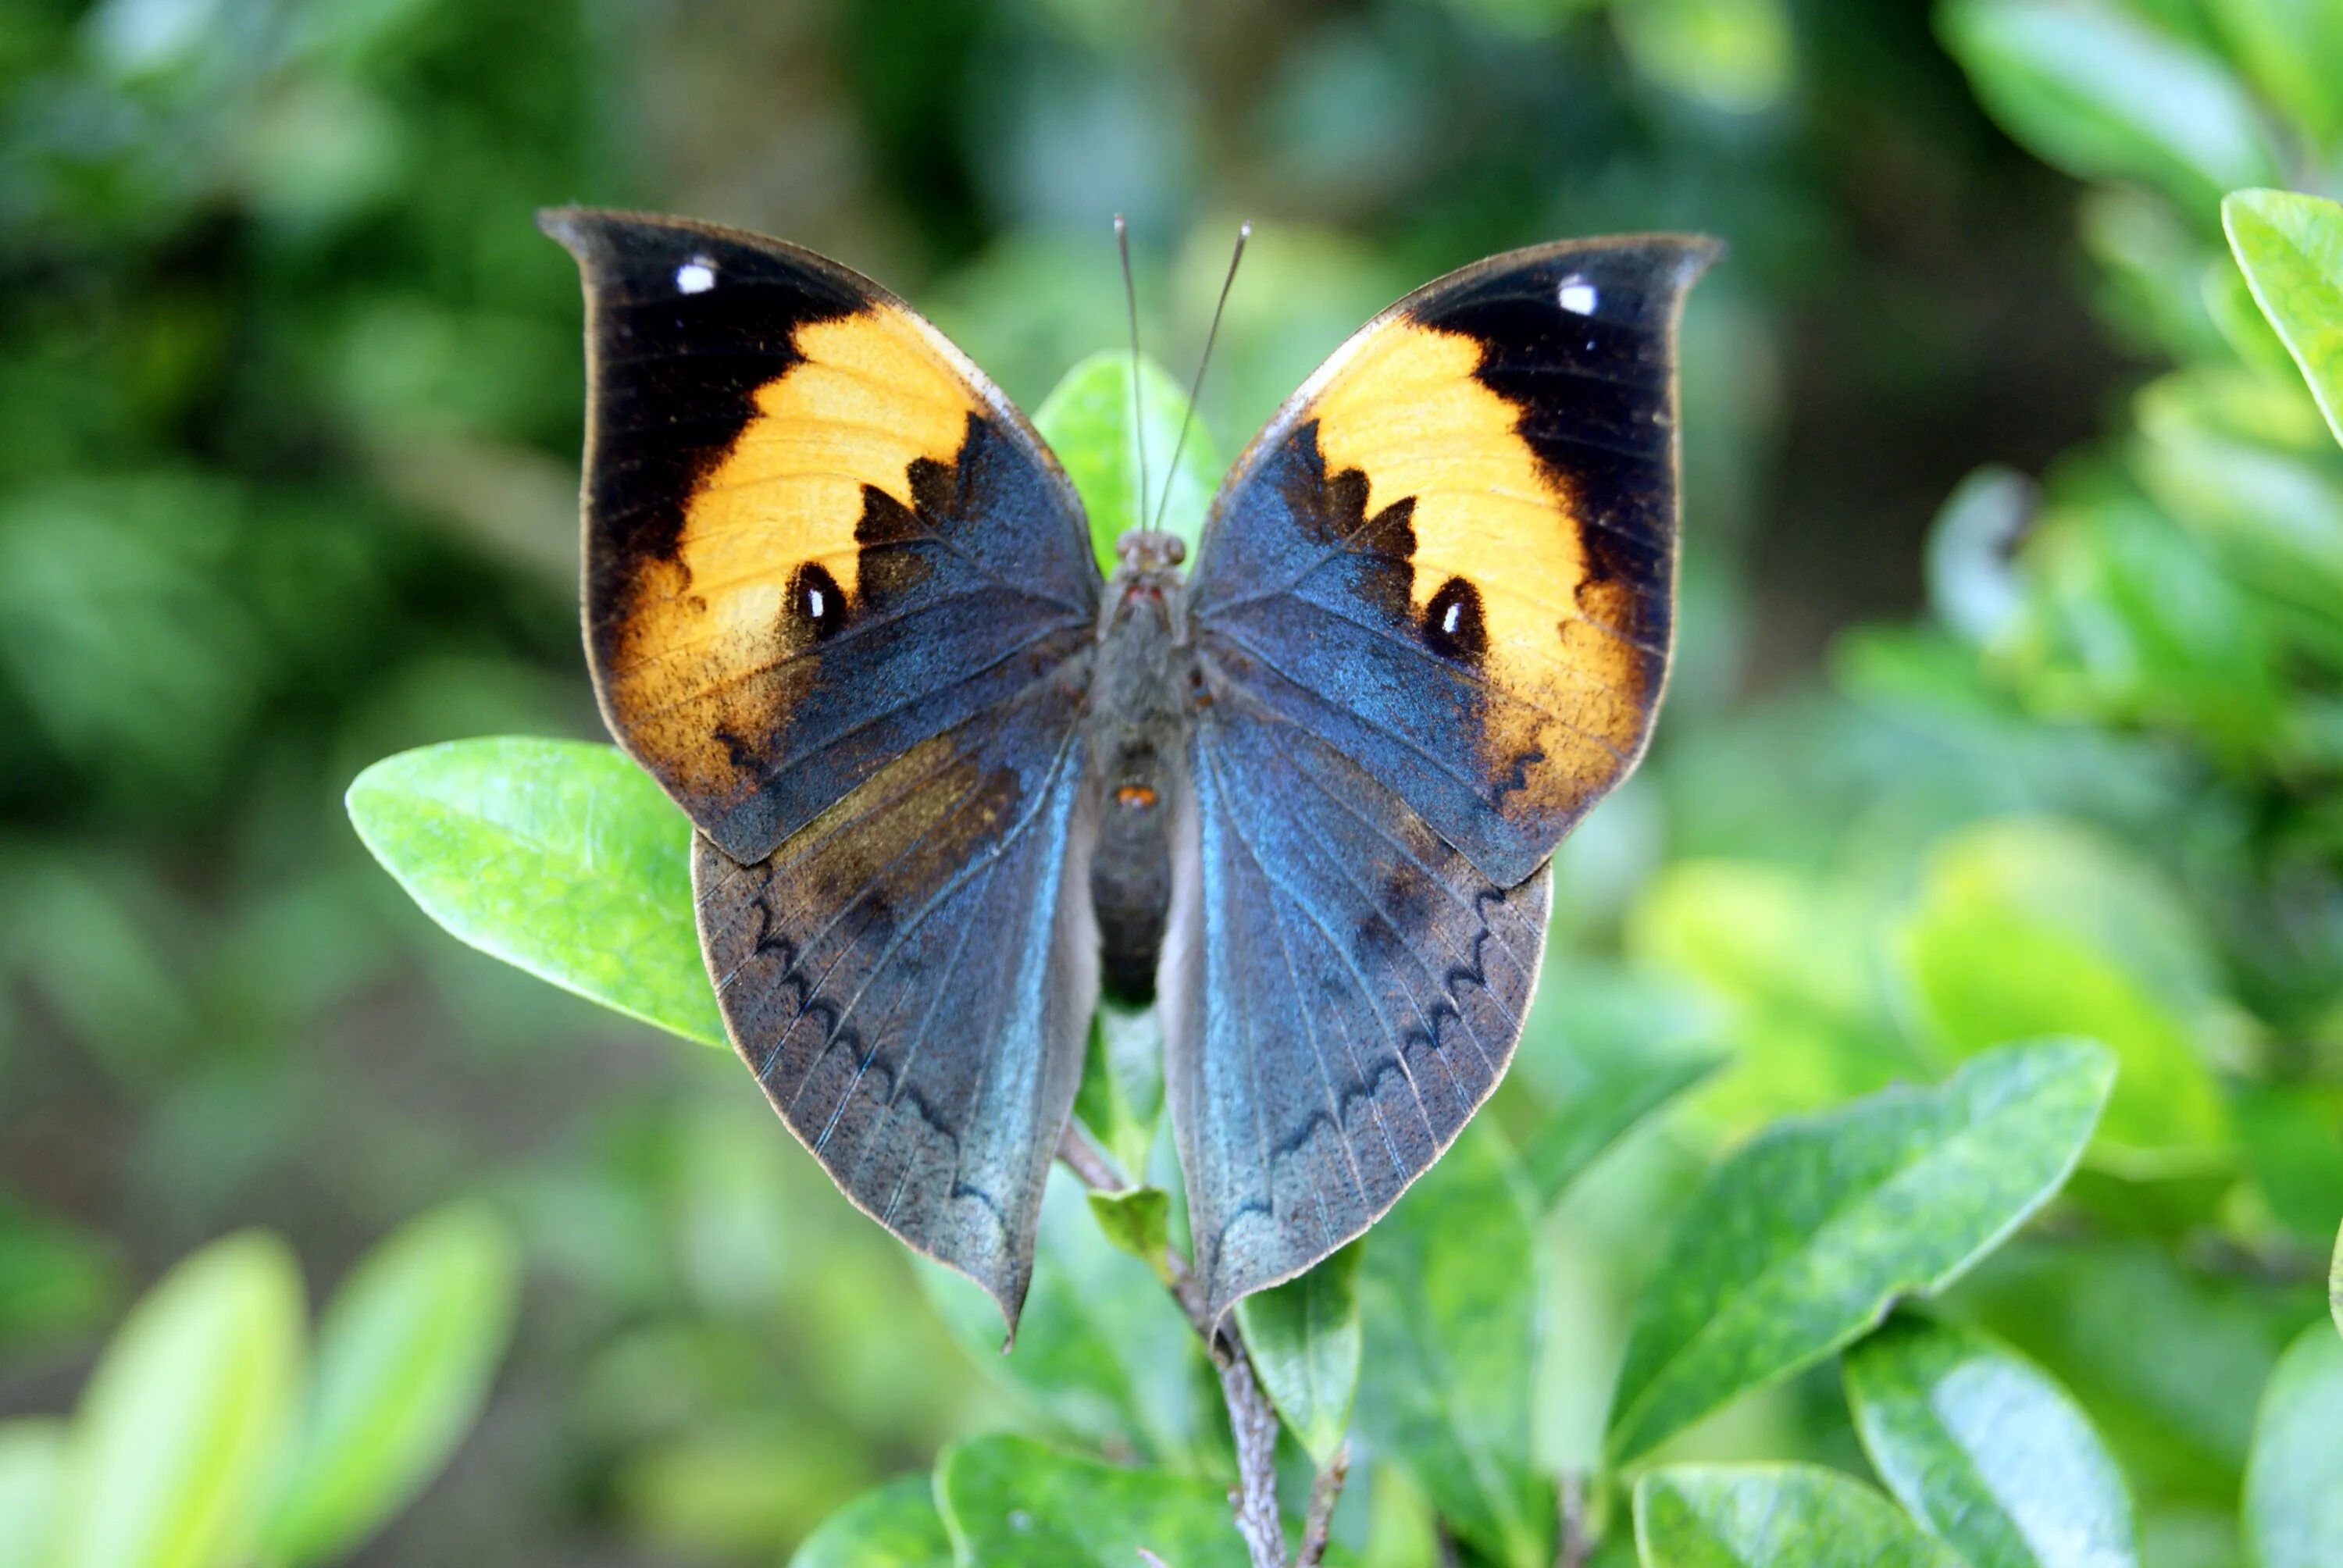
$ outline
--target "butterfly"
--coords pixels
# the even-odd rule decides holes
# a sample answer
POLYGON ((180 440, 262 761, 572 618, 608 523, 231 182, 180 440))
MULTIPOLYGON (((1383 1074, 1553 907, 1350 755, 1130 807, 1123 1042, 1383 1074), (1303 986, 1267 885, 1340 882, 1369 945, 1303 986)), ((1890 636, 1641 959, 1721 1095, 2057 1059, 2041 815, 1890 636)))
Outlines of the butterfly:
POLYGON ((587 307, 584 628, 590 673, 609 731, 691 819, 697 927, 729 1034, 782 1119, 852 1201, 907 1243, 976 1280, 1014 1325, 1031 1278, 1043 1183, 1070 1118, 1100 994, 1160 1009, 1166 1091, 1208 1314, 1296 1275, 1363 1231, 1439 1157, 1500 1081, 1518 1040, 1544 952, 1555 844, 1641 758, 1669 668, 1678 524, 1675 334, 1684 293, 1720 249, 1704 238, 1655 236, 1551 244, 1497 256, 1431 282, 1367 323, 1298 389, 1239 458, 1212 504, 1191 572, 1172 535, 1133 529, 1102 577, 1078 494, 1031 425, 941 333, 875 283, 799 246, 696 222, 571 207, 539 218, 581 265, 587 307))

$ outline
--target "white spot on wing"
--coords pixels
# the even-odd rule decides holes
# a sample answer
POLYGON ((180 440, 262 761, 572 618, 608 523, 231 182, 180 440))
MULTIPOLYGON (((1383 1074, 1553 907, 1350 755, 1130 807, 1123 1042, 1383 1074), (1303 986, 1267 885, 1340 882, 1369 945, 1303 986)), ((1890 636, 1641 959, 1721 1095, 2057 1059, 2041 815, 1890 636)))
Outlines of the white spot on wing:
POLYGON ((808 591, 809 603, 808 608, 809 618, 819 621, 823 616, 825 606, 824 594, 820 588, 809 587, 808 591))
POLYGON ((1583 316, 1592 315, 1598 305, 1598 292, 1595 286, 1575 274, 1563 280, 1558 291, 1558 303, 1565 311, 1583 316))
POLYGON ((688 295, 701 293, 712 288, 716 280, 714 265, 705 256, 696 256, 678 268, 675 275, 676 286, 680 293, 688 295))
POLYGON ((1443 632, 1453 636, 1457 630, 1461 615, 1462 600, 1451 602, 1447 608, 1443 621, 1443 632))

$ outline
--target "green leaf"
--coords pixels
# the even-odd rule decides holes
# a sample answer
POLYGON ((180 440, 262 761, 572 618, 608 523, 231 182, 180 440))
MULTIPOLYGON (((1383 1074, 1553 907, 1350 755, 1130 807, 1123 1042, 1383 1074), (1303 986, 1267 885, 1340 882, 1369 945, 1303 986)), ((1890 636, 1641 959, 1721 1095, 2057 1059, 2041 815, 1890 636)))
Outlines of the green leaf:
POLYGON ((789 1568, 953 1568, 952 1541, 935 1502, 935 1483, 929 1474, 901 1476, 867 1491, 831 1515, 803 1542, 789 1560, 789 1568))
POLYGON ((27 1418, 0 1423, 0 1520, 7 1526, 0 1531, 0 1568, 45 1568, 50 1561, 49 1549, 65 1479, 69 1449, 66 1423, 47 1418, 27 1418))
POLYGON ((2280 1360, 2262 1396, 2244 1489, 2243 1517, 2249 1554, 2257 1568, 2331 1568, 2338 1542, 2343 1542, 2343 1342, 2320 1323, 2303 1332, 2280 1360))
POLYGON ((727 1040, 693 925, 688 822, 647 775, 611 746, 523 738, 494 738, 434 745, 386 759, 362 772, 347 792, 347 810, 366 846, 427 913, 458 939, 567 990, 672 1032, 721 1047, 727 1040))
POLYGON ((1175 1568, 1247 1568, 1247 1551, 1235 1531, 1225 1488, 1210 1482, 1121 1467, 1061 1452, 1024 1438, 994 1435, 948 1448, 937 1465, 937 1495, 962 1568, 1135 1568, 1142 1548, 1175 1568))
POLYGON ((1968 1331, 1899 1315, 1848 1352, 1844 1370, 1848 1400, 1865 1451, 1887 1488, 1922 1524, 1956 1548, 1974 1568, 2137 1568, 2139 1558, 2132 1503, 2122 1476, 2078 1404, 2044 1372, 2009 1350, 1968 1331))
POLYGON ((297 1264, 280 1241, 263 1232, 244 1232, 216 1242, 181 1262, 135 1306, 91 1377, 75 1420, 71 1473, 58 1525, 55 1568, 201 1568, 246 1558, 255 1543, 267 1487, 294 1405, 305 1330, 302 1284, 297 1264))
POLYGON ((97 1325, 109 1314, 120 1292, 119 1262, 98 1237, 22 1208, 0 1197, 0 1346, 53 1340, 97 1325))
POLYGON ((1585 1084, 1544 1120, 1528 1141, 1521 1158, 1529 1182, 1542 1208, 1554 1204, 1596 1159, 1633 1129, 1723 1066, 1726 1059, 1716 1055, 1677 1054, 1633 1058, 1605 1058, 1585 1084))
POLYGON ((1640 0, 1612 8, 1612 19, 1624 52, 1641 75, 1695 102, 1727 113, 1755 113, 1777 104, 1792 84, 1795 60, 1791 23, 1782 0, 1640 0))
POLYGON ((1160 1018, 1153 1007, 1131 1010, 1103 999, 1094 1010, 1074 1114, 1130 1179, 1141 1179, 1145 1172, 1163 1104, 1162 1038, 1160 1018))
POLYGON ((1363 1338, 1356 1282, 1365 1242, 1353 1241, 1293 1280, 1239 1301, 1235 1311, 1251 1360, 1286 1427, 1321 1467, 1331 1462, 1343 1441, 1359 1381, 1363 1338))
POLYGON ((1803 1464, 1686 1466, 1654 1470, 1638 1480, 1634 1495, 1635 1542, 1644 1568, 1967 1568, 1954 1552, 1924 1533, 1875 1491, 1835 1472, 1803 1464))
POLYGON ((2343 204, 2282 190, 2255 189, 2234 192, 2221 203, 2222 223, 2255 298, 2300 369, 2338 440, 2343 440, 2343 204))
POLYGON ((2110 844, 2056 820, 2015 819, 1980 824, 1941 841, 1929 857, 1919 898, 1901 933, 1900 957, 1918 1012, 1933 1035, 1962 1057, 2012 1040, 2060 1035, 2088 1036, 2113 1050, 2121 1070, 2093 1151, 2093 1161, 2125 1175, 2153 1176, 2200 1170, 2224 1161, 2231 1134, 2226 1106, 2198 1040, 2213 1034, 2224 1017, 2208 949, 2187 907, 2147 869, 2110 844))
POLYGON ((1413 1472, 1452 1529, 1486 1556, 1516 1568, 1552 1562, 1554 1512, 1551 1490, 1532 1463, 1530 1397, 1538 1345, 1537 1270, 1531 1211, 1510 1151, 1485 1120, 1474 1122, 1372 1231, 1357 1282, 1363 1333, 1363 1367, 1354 1422, 1363 1439, 1413 1472))
POLYGON ((2330 1265, 2328 1286, 2330 1311, 2339 1333, 2343 1333, 2343 1230, 2338 1230, 2337 1243, 2330 1265))
POLYGON ((2107 5, 2061 0, 1953 0, 1938 12, 1945 45, 1965 68, 1981 102, 2005 129, 2044 159, 2082 178, 2144 179, 2209 221, 2214 206, 2229 188, 2272 183, 2278 166, 2251 103, 2217 58, 2107 5))
POLYGON ((1130 528, 1160 526, 1184 539, 1192 557, 1200 539, 1202 519, 1223 468, 1213 443, 1200 421, 1190 423, 1183 447, 1179 442, 1180 426, 1189 406, 1184 389, 1155 361, 1141 356, 1138 395, 1143 417, 1134 417, 1131 360, 1128 352, 1111 351, 1091 355, 1067 372, 1037 410, 1034 423, 1076 486, 1088 514, 1093 544, 1103 570, 1114 569, 1116 540, 1130 528), (1143 429, 1147 486, 1141 496, 1140 435, 1143 429), (1170 464, 1176 446, 1181 458, 1175 469, 1170 464))
POLYGON ((981 1290, 943 1266, 920 1261, 917 1274, 952 1334, 980 1367, 1031 1402, 1070 1436, 1118 1453, 1137 1453, 1177 1469, 1198 1470, 1218 1461, 1222 1442, 1213 1425, 1219 1397, 1189 1322, 1150 1267, 1108 1241, 1091 1214, 1082 1184, 1061 1168, 1052 1168, 1037 1238, 1036 1267, 1013 1348, 1001 1353, 1000 1310, 981 1290))
POLYGON ((1814 1364, 1875 1323, 1897 1297, 1941 1292, 2057 1191, 2081 1153, 2107 1096, 2116 1063, 2101 1046, 2077 1040, 2006 1048, 1976 1058, 1938 1090, 1895 1088, 1832 1113, 1778 1122, 1713 1170, 1636 1307, 1606 1443, 1614 1461, 1630 1461, 1735 1396, 1814 1364))
POLYGON ((1155 1187, 1137 1187, 1120 1192, 1088 1191, 1087 1197, 1093 1219, 1109 1242, 1158 1270, 1163 1266, 1170 1238, 1171 1204, 1169 1192, 1155 1187))
POLYGON ((2331 140, 2343 130, 2343 94, 2336 86, 2343 78, 2343 10, 2328 0, 2206 0, 2206 10, 2218 26, 2230 55, 2240 62, 2269 99, 2311 132, 2313 139, 2331 140))
POLYGON ((359 1261, 320 1318, 305 1423, 269 1541, 273 1555, 287 1563, 306 1563, 338 1558, 378 1528, 437 1473, 477 1419, 513 1327, 518 1272, 511 1242, 495 1217, 475 1204, 458 1202, 412 1221, 359 1261))

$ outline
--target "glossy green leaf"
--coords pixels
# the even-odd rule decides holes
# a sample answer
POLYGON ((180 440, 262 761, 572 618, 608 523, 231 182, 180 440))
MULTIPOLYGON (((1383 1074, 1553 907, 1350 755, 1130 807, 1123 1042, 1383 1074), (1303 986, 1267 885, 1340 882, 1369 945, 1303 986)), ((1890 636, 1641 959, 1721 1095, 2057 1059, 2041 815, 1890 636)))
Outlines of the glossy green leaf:
POLYGON ((65 1423, 49 1418, 30 1418, 0 1422, 0 1568, 45 1568, 67 1472, 68 1439, 65 1423))
POLYGON ((1087 1197, 1091 1214, 1103 1236, 1116 1247, 1154 1268, 1161 1268, 1170 1240, 1171 1201, 1169 1192, 1156 1187, 1137 1187, 1120 1192, 1088 1191, 1087 1197))
MULTIPOLYGON (((2234 192, 2221 203, 2222 223, 2256 300, 2302 372, 2338 439, 2343 441, 2343 203, 2282 190, 2257 189, 2234 192)), ((2328 90, 2343 103, 2331 80, 2328 90)))
POLYGON ((1918 900, 1901 934, 1900 956, 1919 1014, 1929 1030, 1954 1052, 1966 1056, 2010 1040, 2057 1035, 2088 1036, 2113 1050, 2121 1070, 2094 1149, 2094 1161, 2124 1174, 2156 1175, 2197 1169, 2221 1161, 2231 1135, 2227 1109, 2207 1062, 2207 1040, 2224 1020, 2212 960, 2190 910, 2146 867, 2098 838, 2057 821, 2017 819, 1982 824, 1939 841, 1928 858, 1918 900))
POLYGON ((947 1450, 937 1465, 937 1495, 962 1568, 1136 1568, 1141 1549, 1176 1568, 1247 1568, 1247 1553, 1234 1528, 1226 1489, 1212 1482, 1121 1467, 1062 1452, 1021 1437, 998 1436, 973 1440, 947 1450))
POLYGON ((427 914, 458 939, 581 996, 685 1037, 721 1046, 726 1039, 692 921, 689 823, 646 774, 611 746, 524 738, 493 738, 434 745, 386 759, 362 772, 347 792, 347 808, 362 840, 427 914))
POLYGON ((2229 188, 2273 182, 2277 165, 2251 103, 2217 58, 2107 4, 2079 0, 1955 0, 1938 12, 1942 35, 1985 106, 2005 129, 2046 160, 2083 178, 2143 178, 2209 221, 2214 205, 2229 188))
POLYGON ((1529 1203, 1510 1151, 1485 1120, 1474 1122, 1370 1233, 1358 1279, 1364 1352, 1353 1422, 1366 1442, 1411 1471, 1453 1530, 1488 1558, 1518 1568, 1552 1562, 1553 1493, 1532 1462, 1530 1400, 1539 1330, 1534 1241, 1529 1203))
POLYGON ((899 1477, 869 1490, 834 1513, 807 1538, 789 1559, 789 1568, 951 1568, 955 1561, 950 1536, 936 1504, 934 1480, 925 1473, 899 1477))
POLYGON ((1974 1568, 2137 1568, 2139 1555, 2133 1505, 2122 1475, 2078 1404, 2046 1374, 2009 1350, 1966 1330, 1900 1315, 1856 1346, 1845 1358, 1845 1383, 1858 1433, 1875 1470, 1892 1494, 1930 1531, 1954 1545, 1974 1568))
POLYGON ((1162 1036, 1159 1013, 1151 1007, 1132 1010, 1102 999, 1093 1015, 1073 1113, 1130 1180, 1143 1180, 1163 1106, 1162 1036))
POLYGON ((1160 366, 1142 355, 1137 395, 1140 417, 1134 417, 1131 360, 1127 351, 1096 353, 1070 368, 1035 413, 1034 423, 1073 481, 1088 514, 1095 550, 1103 570, 1114 569, 1116 539, 1131 528, 1159 526, 1184 539, 1192 557, 1200 538, 1203 518, 1222 470, 1217 449, 1200 421, 1191 421, 1183 447, 1178 435, 1188 400, 1184 389, 1160 366), (1147 488, 1141 494, 1140 439, 1143 431, 1147 488), (1176 448, 1181 456, 1176 468, 1170 462, 1176 448))
POLYGON ((984 1292, 952 1271, 921 1261, 917 1274, 952 1334, 978 1366, 1032 1402, 1070 1436, 1118 1453, 1136 1453, 1175 1468, 1195 1470, 1216 1462, 1222 1442, 1213 1426, 1219 1398, 1190 1322, 1150 1267, 1107 1240, 1093 1217, 1083 1185, 1061 1167, 1051 1170, 1038 1234, 1035 1271, 1012 1349, 1003 1355, 1000 1312, 984 1292))
POLYGON ((1605 1059, 1578 1091, 1562 1101, 1540 1124, 1522 1150, 1521 1161, 1532 1189, 1542 1207, 1554 1204, 1596 1159, 1638 1125, 1725 1064, 1723 1056, 1683 1054, 1605 1059))
POLYGON ((2280 1360, 2262 1396, 2244 1489, 2243 1517, 2249 1553, 2257 1568, 2332 1568, 2343 1533, 2343 1341, 2319 1323, 2303 1332, 2280 1360))
POLYGON ((513 1245, 500 1223, 484 1209, 464 1202, 434 1211, 407 1224, 358 1262, 320 1318, 306 1415, 269 1542, 274 1558, 305 1564, 337 1558, 375 1531, 440 1469, 478 1418, 513 1326, 518 1284, 513 1245))
POLYGON ((281 1241, 262 1232, 245 1232, 212 1244, 181 1262, 135 1306, 92 1374, 75 1417, 70 1477, 58 1524, 55 1568, 204 1568, 248 1557, 257 1535, 267 1487, 294 1409, 305 1332, 303 1292, 297 1266, 281 1241))
POLYGON ((1322 1467, 1331 1461, 1342 1443, 1358 1385, 1363 1342, 1356 1281, 1365 1241, 1353 1241, 1294 1280, 1241 1300, 1235 1311, 1251 1360, 1287 1429, 1322 1467))
POLYGON ((1874 1490, 1833 1471, 1803 1464, 1683 1466, 1654 1470, 1639 1479, 1634 1495, 1635 1540, 1643 1568, 1966 1568, 1958 1554, 1925 1533, 1874 1490))
POLYGON ((2107 1096, 2116 1064, 2105 1048, 2079 1040, 2003 1048, 1973 1060, 1940 1089, 1896 1088, 1832 1113, 1780 1121, 1714 1168, 1637 1304, 1606 1444, 1614 1461, 1631 1460, 1738 1394, 1812 1365, 1875 1324, 1899 1296, 1933 1294, 1956 1279, 2056 1192, 2079 1157, 2107 1096))

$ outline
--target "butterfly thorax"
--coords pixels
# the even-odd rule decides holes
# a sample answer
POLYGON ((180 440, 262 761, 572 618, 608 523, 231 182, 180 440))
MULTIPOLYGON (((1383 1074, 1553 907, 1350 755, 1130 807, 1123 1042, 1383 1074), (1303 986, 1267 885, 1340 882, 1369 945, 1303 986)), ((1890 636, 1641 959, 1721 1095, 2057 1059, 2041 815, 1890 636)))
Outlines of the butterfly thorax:
POLYGON ((1136 1005, 1151 1000, 1171 895, 1171 820, 1182 789, 1189 722, 1186 696, 1192 656, 1186 635, 1185 588, 1178 568, 1184 548, 1176 535, 1135 529, 1118 541, 1118 564, 1103 596, 1089 711, 1088 765, 1100 825, 1091 871, 1092 903, 1101 932, 1103 990, 1114 1000, 1136 1005))

